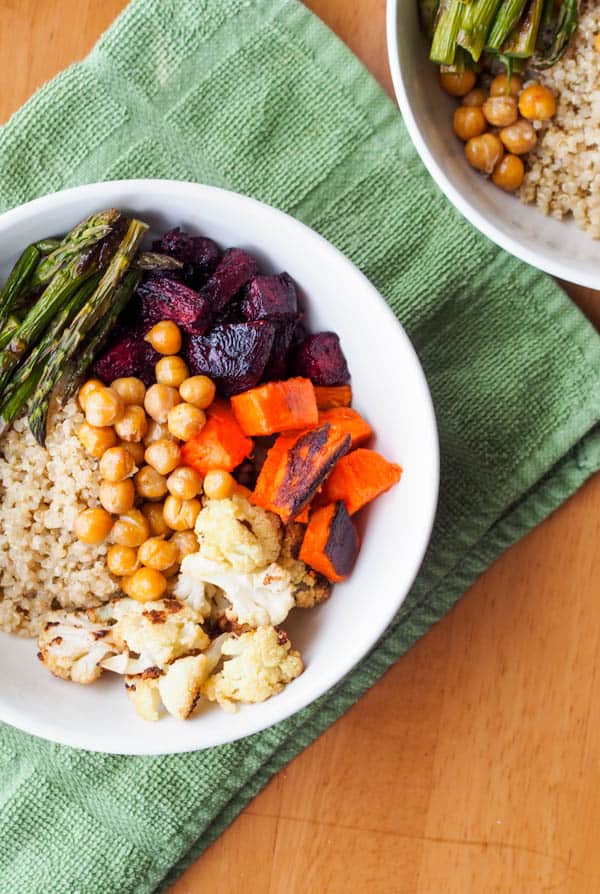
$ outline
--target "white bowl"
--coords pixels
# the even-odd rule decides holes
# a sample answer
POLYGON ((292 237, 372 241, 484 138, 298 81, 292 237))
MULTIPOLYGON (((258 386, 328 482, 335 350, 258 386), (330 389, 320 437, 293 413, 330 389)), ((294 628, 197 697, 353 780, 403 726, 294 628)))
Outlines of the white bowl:
POLYGON ((439 88, 438 68, 428 61, 428 45, 421 31, 418 18, 417 0, 387 0, 387 36, 389 61, 396 97, 409 134, 422 160, 436 183, 458 210, 479 230, 503 248, 524 261, 557 277, 593 288, 600 288, 600 244, 577 227, 572 220, 561 221, 545 216, 534 206, 526 206, 517 198, 503 192, 470 167, 464 157, 463 145, 453 134, 452 117, 458 102, 439 88))
POLYGON ((212 705, 184 724, 170 717, 151 725, 138 718, 125 694, 122 680, 108 673, 97 683, 87 688, 53 678, 36 659, 36 642, 0 633, 0 719, 33 734, 64 744, 105 752, 137 754, 173 753, 204 748, 247 736, 288 717, 320 696, 347 674, 381 636, 407 594, 424 556, 435 512, 438 483, 438 447, 434 415, 426 381, 411 343, 383 299, 356 267, 319 235, 285 214, 250 198, 215 188, 188 183, 153 180, 138 180, 86 185, 39 199, 0 216, 0 277, 7 275, 7 267, 27 243, 65 230, 93 211, 112 206, 137 214, 150 223, 153 235, 176 225, 212 237, 223 246, 240 245, 252 252, 267 272, 289 271, 304 292, 312 331, 326 328, 338 331, 351 368, 356 407, 364 413, 377 431, 376 447, 406 469, 399 485, 374 503, 361 520, 363 540, 359 561, 349 581, 336 586, 332 598, 315 610, 293 612, 284 625, 305 659, 306 671, 278 696, 230 715, 212 705))

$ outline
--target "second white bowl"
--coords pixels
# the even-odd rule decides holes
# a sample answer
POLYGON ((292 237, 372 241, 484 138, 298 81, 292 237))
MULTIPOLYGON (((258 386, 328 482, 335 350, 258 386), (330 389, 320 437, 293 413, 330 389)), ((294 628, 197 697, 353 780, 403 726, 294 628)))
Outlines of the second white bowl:
POLYGON ((458 101, 443 92, 439 84, 437 67, 429 62, 427 43, 421 31, 418 18, 417 0, 387 0, 387 35, 389 60, 395 92, 406 127, 420 156, 436 183, 458 210, 479 230, 503 248, 526 262, 559 278, 593 288, 600 288, 600 244, 578 228, 571 220, 561 221, 545 216, 534 206, 526 206, 515 197, 502 192, 470 167, 464 157, 463 144, 453 135, 452 118, 458 101))

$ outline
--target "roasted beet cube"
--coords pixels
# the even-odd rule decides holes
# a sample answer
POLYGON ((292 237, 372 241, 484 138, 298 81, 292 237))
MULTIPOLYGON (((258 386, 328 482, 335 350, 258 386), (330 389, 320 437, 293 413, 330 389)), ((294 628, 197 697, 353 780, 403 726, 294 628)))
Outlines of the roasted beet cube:
POLYGON ((142 379, 147 386, 155 381, 154 368, 160 356, 149 343, 140 338, 128 335, 115 342, 98 357, 93 366, 94 374, 106 384, 110 384, 114 379, 122 377, 135 376, 142 379))
POLYGON ((258 321, 253 323, 225 324, 213 327, 205 336, 189 336, 184 347, 184 354, 193 375, 203 374, 213 378, 221 395, 230 396, 252 387, 260 381, 271 353, 276 326, 267 321, 258 321))
POLYGON ((155 240, 153 247, 155 251, 167 254, 182 262, 186 268, 191 267, 196 275, 203 276, 205 280, 213 272, 221 255, 220 249, 212 239, 202 236, 193 236, 177 227, 169 231, 159 240, 155 240))
POLYGON ((274 276, 260 275, 254 277, 246 288, 242 308, 245 318, 249 320, 270 319, 283 319, 296 317, 298 312, 298 301, 295 283, 287 273, 283 273, 274 276))
POLYGON ((184 284, 165 277, 155 276, 145 282, 138 287, 138 293, 142 300, 142 316, 145 323, 159 319, 169 319, 174 321, 185 331, 191 334, 203 334, 209 326, 212 319, 212 313, 211 308, 205 297, 184 284))
POLYGON ((294 355, 293 366, 294 375, 310 378, 313 384, 321 386, 331 386, 345 384, 350 380, 350 375, 346 360, 341 348, 339 337, 334 332, 320 332, 306 337, 297 348, 294 355))
POLYGON ((213 273, 201 292, 211 305, 215 314, 222 310, 225 306, 255 275, 257 271, 256 261, 246 252, 239 248, 230 248, 224 254, 213 273))
POLYGON ((272 321, 276 327, 271 353, 262 378, 266 381, 272 381, 286 378, 288 370, 288 362, 289 352, 297 322, 293 317, 292 319, 274 320, 272 321))

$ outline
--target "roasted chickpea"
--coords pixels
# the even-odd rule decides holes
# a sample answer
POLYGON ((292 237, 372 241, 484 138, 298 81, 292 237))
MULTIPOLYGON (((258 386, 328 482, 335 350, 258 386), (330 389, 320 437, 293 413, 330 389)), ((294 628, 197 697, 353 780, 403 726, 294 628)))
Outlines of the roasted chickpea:
POLYGON ((503 155, 503 147, 501 141, 495 134, 486 133, 468 140, 465 146, 465 154, 468 161, 473 167, 487 174, 491 174, 503 155))
POLYGON ((195 497, 202 491, 202 480, 200 475, 193 468, 182 466, 173 471, 169 476, 167 480, 167 486, 170 493, 174 496, 182 500, 187 500, 195 497))
POLYGON ((216 392, 216 385, 209 377, 202 375, 197 375, 188 378, 180 384, 179 390, 182 400, 201 409, 206 409, 213 402, 216 392))
POLYGON ((163 516, 163 504, 159 502, 147 502, 142 505, 141 510, 148 522, 152 536, 159 536, 167 534, 169 530, 163 516))
POLYGON ((91 425, 101 427, 112 426, 122 417, 124 410, 124 405, 122 399, 118 393, 111 388, 104 388, 100 389, 96 389, 89 393, 85 401, 85 409, 86 421, 91 425))
POLYGON ((152 467, 148 465, 141 468, 136 474, 134 479, 135 487, 139 496, 146 501, 153 501, 162 499, 167 493, 167 489, 166 478, 152 467))
POLYGON ((115 544, 109 548, 107 555, 107 566, 109 571, 116 576, 125 576, 133 574, 138 568, 139 564, 136 550, 130 547, 115 544))
POLYGON ((530 122, 524 119, 520 119, 512 125, 503 129, 499 132, 499 136, 506 149, 511 153, 517 155, 525 154, 534 148, 537 142, 537 137, 535 129, 530 122))
POLYGON ((99 491, 99 498, 101 504, 107 512, 119 515, 127 512, 133 507, 135 499, 135 488, 132 479, 126 479, 113 483, 108 481, 104 481, 100 484, 99 491))
POLYGON ((492 180, 496 186, 506 191, 514 191, 520 187, 524 177, 524 167, 523 162, 519 156, 508 154, 503 157, 494 170, 492 176, 492 180))
POLYGON ((173 439, 173 437, 170 433, 166 422, 162 424, 150 419, 147 432, 144 441, 145 447, 159 440, 169 439, 173 439))
POLYGON ((201 503, 198 499, 183 500, 170 495, 166 498, 163 510, 164 520, 170 528, 176 531, 183 531, 193 528, 201 508, 201 503))
POLYGON ((546 120, 554 116, 556 109, 556 104, 554 95, 546 86, 539 84, 532 84, 524 89, 519 98, 519 110, 522 116, 529 120, 546 120))
POLYGON ((122 446, 116 446, 109 449, 105 452, 100 460, 99 467, 100 474, 107 482, 114 483, 120 482, 132 475, 135 469, 135 465, 132 455, 122 446))
POLYGON ((145 410, 151 418, 157 422, 163 424, 167 422, 168 415, 170 410, 181 401, 179 393, 176 389, 170 386, 162 384, 154 384, 147 391, 144 403, 145 410))
POLYGON ((145 458, 146 462, 162 475, 167 475, 171 472, 179 465, 181 449, 175 441, 165 439, 154 442, 147 447, 145 453, 145 458))
POLYGON ((475 85, 476 81, 475 73, 472 70, 466 69, 461 72, 442 72, 440 75, 440 83, 443 89, 452 96, 462 97, 471 91, 475 85))
POLYGON ((117 442, 117 437, 113 429, 109 427, 95 427, 84 421, 78 429, 77 435, 80 442, 88 454, 96 458, 101 458, 105 451, 113 447, 117 442))
POLYGON ((483 113, 486 119, 491 125, 501 127, 509 126, 518 120, 518 114, 517 103, 513 96, 492 96, 487 99, 482 108, 483 113))
POLYGON ((140 547, 138 551, 138 557, 142 565, 153 568, 160 571, 164 571, 175 563, 177 559, 178 551, 177 545, 160 537, 153 537, 144 542, 140 547))
POLYGON ((148 522, 140 510, 134 508, 116 520, 112 529, 111 536, 112 542, 124 546, 135 548, 139 547, 149 536, 150 531, 148 522))
POLYGON ((189 403, 180 403, 170 410, 168 417, 168 429, 172 436, 183 441, 188 441, 200 432, 206 423, 206 416, 204 411, 189 403))
POLYGON ((204 493, 208 498, 217 500, 224 499, 231 497, 238 487, 237 483, 231 474, 224 470, 212 470, 206 473, 203 484, 204 493))
POLYGON ((165 355, 171 355, 176 354, 180 351, 182 344, 182 337, 179 327, 172 321, 168 320, 164 320, 152 327, 145 337, 145 340, 149 342, 156 351, 165 355))
POLYGON ((487 128, 487 123, 485 117, 481 108, 476 106, 469 107, 461 106, 455 110, 453 121, 453 128, 455 133, 461 140, 466 141, 485 132, 487 128))
POLYGON ((499 96, 511 96, 517 98, 523 87, 522 79, 516 74, 511 74, 509 79, 504 72, 495 77, 490 84, 490 96, 494 97, 499 96))
POLYGON ((196 535, 191 530, 179 531, 172 535, 170 542, 176 545, 177 549, 177 557, 176 561, 179 565, 187 555, 198 552, 199 548, 199 544, 196 535))
POLYGON ((113 520, 110 515, 105 509, 99 508, 90 508, 83 511, 77 516, 74 526, 74 533, 78 540, 84 543, 92 545, 97 545, 103 542, 109 535, 113 526, 113 520))
POLYGON ((111 383, 111 387, 120 394, 125 406, 134 405, 143 406, 146 388, 142 380, 136 377, 122 377, 115 380, 111 383))
POLYGON ((115 430, 120 439, 124 441, 137 443, 141 441, 146 433, 148 425, 148 421, 143 408, 137 405, 129 405, 125 407, 122 417, 115 424, 115 430))
POLYGON ((127 595, 136 600, 143 603, 160 599, 166 589, 166 579, 161 572, 153 568, 145 567, 139 569, 127 579, 127 595))
POLYGON ((487 98, 487 93, 482 87, 475 87, 462 98, 462 105, 469 107, 481 107, 487 98))
POLYGON ((181 357, 176 355, 163 357, 155 364, 155 375, 157 383, 171 386, 177 388, 189 377, 189 370, 186 363, 181 357))
POLYGON ((137 466, 141 466, 144 462, 144 458, 145 448, 143 442, 121 442, 120 446, 122 446, 129 452, 137 466))
POLYGON ((105 388, 104 383, 98 379, 90 379, 83 384, 79 390, 78 395, 78 402, 82 410, 85 412, 85 407, 87 399, 91 393, 105 388))

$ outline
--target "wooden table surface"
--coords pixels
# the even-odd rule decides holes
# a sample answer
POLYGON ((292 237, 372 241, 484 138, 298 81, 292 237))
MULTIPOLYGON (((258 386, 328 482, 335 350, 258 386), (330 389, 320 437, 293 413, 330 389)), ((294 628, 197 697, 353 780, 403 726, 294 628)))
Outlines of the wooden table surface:
MULTIPOLYGON (((600 890, 600 675, 596 675, 600 632, 600 480, 598 476, 549 519, 495 563, 448 616, 428 633, 355 707, 268 785, 223 835, 175 885, 169 894, 280 894, 344 894, 365 889, 376 894, 597 894, 600 890)), ((0 123, 46 79, 85 54, 125 4, 125 0, 0 0, 0 123)), ((310 0, 309 6, 341 36, 391 95, 384 34, 384 0, 310 0)), ((568 289, 589 316, 600 322, 600 296, 587 289, 568 289)))

